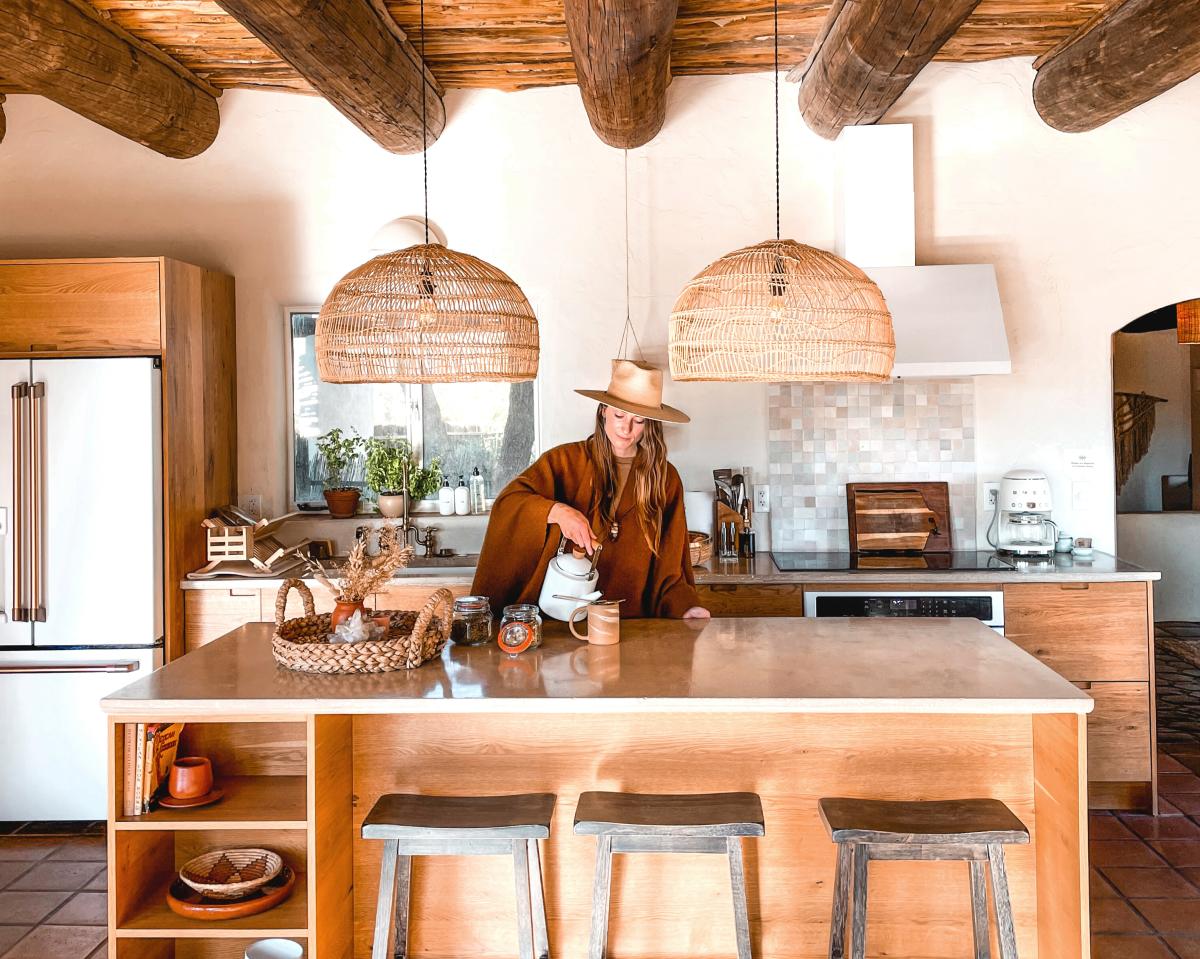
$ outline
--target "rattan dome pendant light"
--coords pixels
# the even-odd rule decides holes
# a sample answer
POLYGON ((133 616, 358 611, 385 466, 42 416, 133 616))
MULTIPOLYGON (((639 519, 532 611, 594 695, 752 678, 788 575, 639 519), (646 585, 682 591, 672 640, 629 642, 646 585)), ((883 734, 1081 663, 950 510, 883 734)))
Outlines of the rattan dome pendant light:
MULTIPOLYGON (((427 152, 422 150, 425 179, 425 243, 378 256, 351 271, 334 286, 318 314, 315 337, 318 371, 321 380, 334 383, 395 382, 412 383, 475 382, 515 382, 535 379, 538 370, 539 346, 537 319, 521 288, 503 271, 473 256, 429 242, 427 152)), ((421 6, 421 55, 424 62, 424 2, 421 6)), ((424 95, 422 99, 423 148, 425 132, 424 95)))
POLYGON ((669 331, 669 361, 672 378, 681 381, 882 381, 890 378, 895 350, 891 316, 876 284, 859 268, 832 253, 780 237, 778 57, 778 1, 774 5, 775 39, 775 110, 776 238, 729 253, 705 268, 684 287, 672 310, 669 331))

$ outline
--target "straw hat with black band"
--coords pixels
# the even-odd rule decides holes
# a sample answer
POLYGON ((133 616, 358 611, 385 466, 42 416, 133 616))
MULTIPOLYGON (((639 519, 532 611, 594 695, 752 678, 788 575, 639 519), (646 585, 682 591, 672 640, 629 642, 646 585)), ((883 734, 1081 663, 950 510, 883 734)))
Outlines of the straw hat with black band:
POLYGON ((634 416, 670 423, 688 423, 691 419, 688 415, 677 409, 662 403, 663 381, 663 371, 644 363, 623 359, 613 359, 611 378, 607 391, 575 389, 579 394, 634 416))

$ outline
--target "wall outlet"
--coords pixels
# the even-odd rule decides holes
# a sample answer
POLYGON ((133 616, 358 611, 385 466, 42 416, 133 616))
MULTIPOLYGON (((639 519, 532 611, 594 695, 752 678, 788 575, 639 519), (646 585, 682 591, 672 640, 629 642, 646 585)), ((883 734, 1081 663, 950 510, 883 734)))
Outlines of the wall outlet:
POLYGON ((770 495, 769 497, 770 487, 766 484, 756 484, 754 487, 754 512, 764 513, 769 511, 770 495))
POLYGON ((240 497, 239 507, 250 516, 256 520, 262 519, 262 494, 252 493, 250 494, 245 494, 240 497))
POLYGON ((984 483, 985 497, 985 507, 989 512, 994 511, 998 500, 1000 483, 988 482, 984 483))

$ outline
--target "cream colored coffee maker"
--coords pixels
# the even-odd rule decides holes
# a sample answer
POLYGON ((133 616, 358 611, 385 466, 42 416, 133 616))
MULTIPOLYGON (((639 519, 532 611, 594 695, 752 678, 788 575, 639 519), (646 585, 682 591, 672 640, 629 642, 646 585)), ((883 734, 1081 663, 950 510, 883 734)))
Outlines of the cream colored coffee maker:
POLYGON ((1018 469, 1007 472, 1002 478, 994 516, 989 531, 989 543, 1000 552, 1023 556, 1049 556, 1054 552, 1057 535, 1057 526, 1051 519, 1052 502, 1050 484, 1045 474, 1037 470, 1018 469))

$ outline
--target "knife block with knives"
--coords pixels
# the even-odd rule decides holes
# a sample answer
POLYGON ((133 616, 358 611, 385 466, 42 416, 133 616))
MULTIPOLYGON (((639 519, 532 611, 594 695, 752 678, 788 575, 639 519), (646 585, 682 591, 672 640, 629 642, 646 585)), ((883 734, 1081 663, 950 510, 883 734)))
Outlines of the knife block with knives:
POLYGON ((715 489, 714 506, 714 537, 713 550, 718 559, 733 559, 746 552, 752 556, 754 549, 754 536, 751 526, 752 513, 747 490, 749 484, 747 468, 736 474, 731 469, 717 469, 713 471, 715 489))
POLYGON ((847 483, 847 498, 850 552, 943 552, 951 550, 951 525, 948 484, 944 482, 916 482, 912 483, 847 483))

